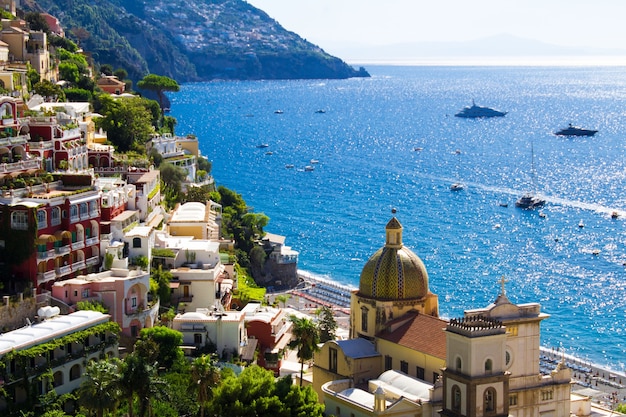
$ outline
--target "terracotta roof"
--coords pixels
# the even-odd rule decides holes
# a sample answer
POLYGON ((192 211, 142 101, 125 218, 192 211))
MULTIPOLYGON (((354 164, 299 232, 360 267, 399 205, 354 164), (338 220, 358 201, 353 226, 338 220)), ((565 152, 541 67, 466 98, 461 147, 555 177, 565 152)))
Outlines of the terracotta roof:
POLYGON ((416 312, 410 312, 403 316, 388 323, 387 329, 380 332, 377 337, 410 349, 430 355, 443 360, 446 360, 446 343, 445 328, 448 323, 442 319, 424 314, 420 314, 416 312), (400 323, 399 327, 393 326, 400 323), (401 324, 402 320, 406 323, 401 324))

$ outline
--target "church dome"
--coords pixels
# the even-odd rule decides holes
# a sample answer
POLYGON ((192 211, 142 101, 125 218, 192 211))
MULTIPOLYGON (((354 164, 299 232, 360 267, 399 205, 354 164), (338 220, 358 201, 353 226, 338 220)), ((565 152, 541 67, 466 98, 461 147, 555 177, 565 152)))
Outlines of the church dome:
POLYGON ((383 300, 417 299, 425 297, 429 292, 427 271, 421 259, 413 252, 402 245, 402 226, 394 216, 386 226, 386 244, 375 253, 366 263, 361 273, 359 288, 359 294, 364 297, 383 300))

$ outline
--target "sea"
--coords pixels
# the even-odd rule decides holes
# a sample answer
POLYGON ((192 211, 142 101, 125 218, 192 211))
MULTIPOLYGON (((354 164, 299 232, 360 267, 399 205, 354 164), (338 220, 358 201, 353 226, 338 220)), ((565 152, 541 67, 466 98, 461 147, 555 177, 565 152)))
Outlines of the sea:
POLYGON ((385 225, 394 216, 403 224, 403 243, 422 259, 428 271, 430 291, 439 295, 440 315, 447 318, 461 317, 464 310, 485 307, 494 301, 504 286, 508 298, 514 303, 540 303, 548 318, 541 323, 541 345, 623 373, 626 362, 626 68, 613 66, 534 67, 530 66, 367 66, 372 77, 341 80, 227 81, 183 84, 179 93, 169 94, 177 135, 196 134, 202 154, 211 161, 215 182, 239 193, 254 212, 270 217, 266 231, 285 236, 286 244, 299 252, 299 270, 355 288, 365 262, 385 243, 385 225), (507 112, 505 118, 463 119, 453 115, 473 102, 507 112), (515 200, 528 191, 540 193, 548 202, 539 210, 516 209, 515 200), (553 133, 570 123, 599 131, 594 137, 559 137, 553 133), (462 191, 450 191, 450 184, 458 181, 466 185, 462 191))

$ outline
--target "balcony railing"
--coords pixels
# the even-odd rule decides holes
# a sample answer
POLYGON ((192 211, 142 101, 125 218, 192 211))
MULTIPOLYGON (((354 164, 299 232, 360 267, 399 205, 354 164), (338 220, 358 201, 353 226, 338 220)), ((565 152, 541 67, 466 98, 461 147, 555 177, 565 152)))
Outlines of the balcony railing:
POLYGON ((41 166, 41 158, 36 158, 34 159, 10 163, 0 163, 0 172, 8 172, 20 170, 31 169, 39 169, 41 166))
POLYGON ((55 279, 56 277, 56 272, 53 270, 46 272, 37 274, 38 285, 42 284, 55 279))
POLYGON ((37 259, 42 260, 50 259, 55 257, 55 250, 53 249, 45 251, 38 251, 37 254, 37 259))
POLYGON ((72 249, 81 249, 85 247, 85 243, 82 241, 77 241, 72 243, 72 249))
POLYGON ((20 144, 26 143, 28 141, 29 137, 28 135, 19 135, 21 136, 9 137, 0 139, 0 146, 6 146, 20 144))
POLYGON ((56 273, 57 277, 61 277, 70 274, 72 271, 71 266, 67 265, 68 266, 64 266, 56 268, 56 273))
POLYGON ((99 243, 99 239, 98 236, 94 236, 96 237, 93 237, 85 239, 85 246, 91 246, 99 243))
POLYGON ((82 260, 72 264, 72 270, 76 272, 77 271, 79 271, 87 267, 84 260, 82 260))
POLYGON ((70 253, 71 249, 70 245, 66 245, 64 246, 56 247, 54 251, 58 254, 66 254, 70 253))
POLYGON ((29 148, 32 150, 42 150, 53 149, 53 142, 51 141, 41 141, 37 142, 29 142, 29 148))
POLYGON ((99 260, 99 258, 98 256, 94 256, 86 259, 86 265, 89 266, 95 265, 98 264, 99 260))

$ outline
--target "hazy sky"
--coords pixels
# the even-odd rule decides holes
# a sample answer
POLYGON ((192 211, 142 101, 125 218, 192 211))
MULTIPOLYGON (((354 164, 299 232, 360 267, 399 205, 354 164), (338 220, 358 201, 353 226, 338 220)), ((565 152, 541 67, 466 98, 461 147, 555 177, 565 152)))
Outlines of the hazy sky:
POLYGON ((621 0, 292 0, 247 0, 251 4, 263 10, 288 30, 292 31, 332 53, 333 49, 353 42, 377 45, 394 43, 432 41, 467 41, 504 33, 563 46, 597 47, 626 49, 626 1, 621 0))

